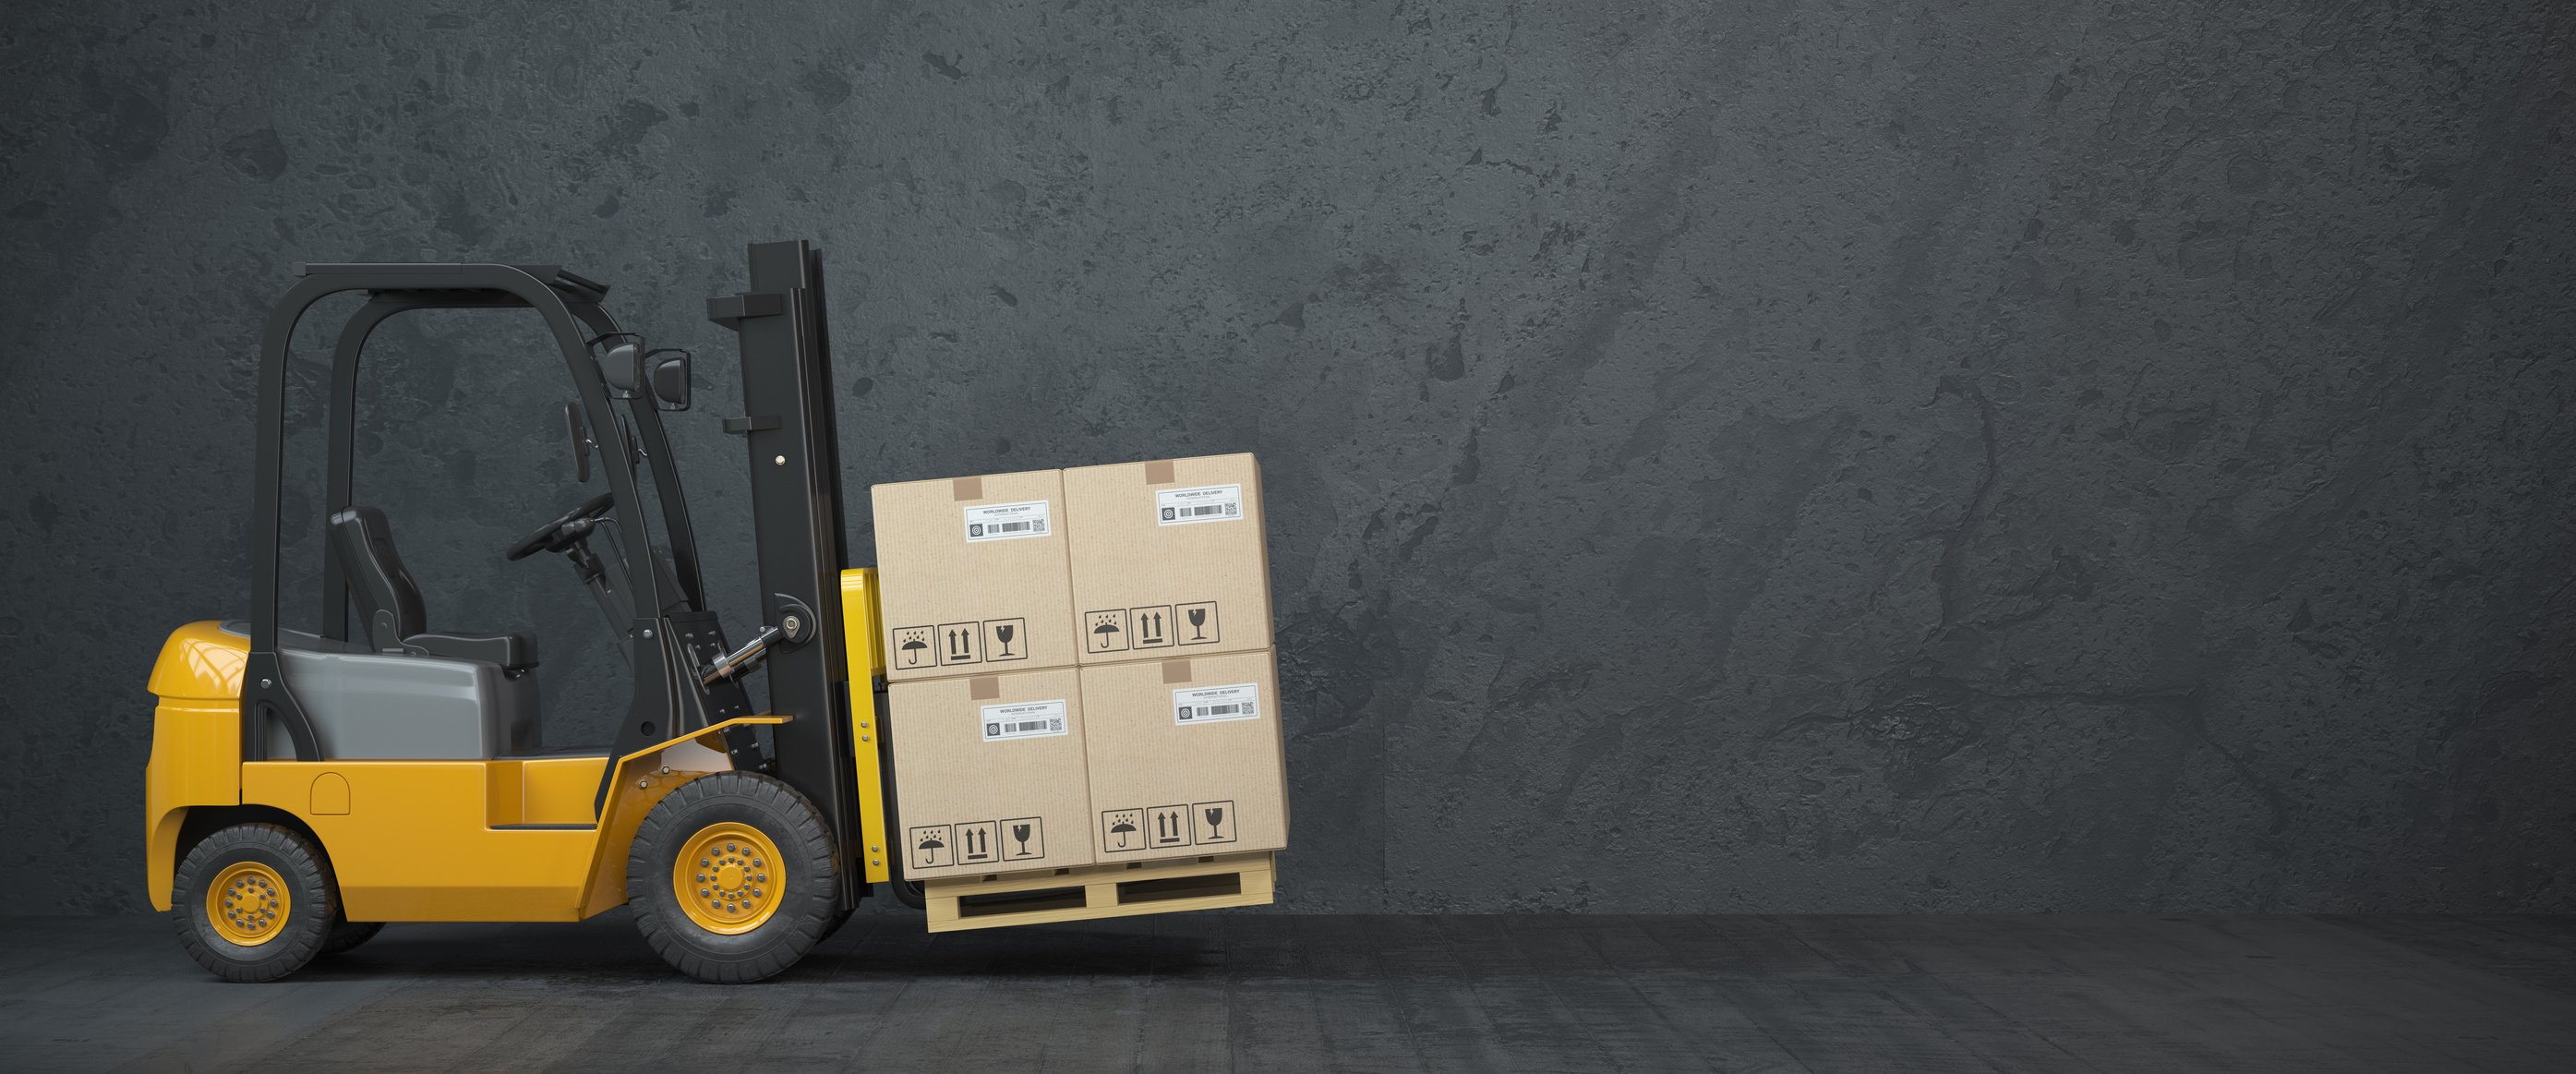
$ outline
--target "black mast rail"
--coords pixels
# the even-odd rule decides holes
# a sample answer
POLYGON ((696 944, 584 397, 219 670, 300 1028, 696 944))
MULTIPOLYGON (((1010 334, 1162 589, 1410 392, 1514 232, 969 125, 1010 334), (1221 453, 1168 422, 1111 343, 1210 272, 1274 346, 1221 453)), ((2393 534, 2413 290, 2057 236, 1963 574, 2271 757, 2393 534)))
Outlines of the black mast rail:
POLYGON ((770 711, 795 718, 773 729, 775 773, 823 810, 841 846, 842 906, 854 906, 864 885, 850 723, 842 622, 838 610, 840 574, 847 556, 820 253, 801 240, 750 245, 750 291, 709 300, 709 319, 738 333, 745 415, 725 422, 726 430, 747 437, 751 506, 766 625, 783 639, 766 650, 770 711))

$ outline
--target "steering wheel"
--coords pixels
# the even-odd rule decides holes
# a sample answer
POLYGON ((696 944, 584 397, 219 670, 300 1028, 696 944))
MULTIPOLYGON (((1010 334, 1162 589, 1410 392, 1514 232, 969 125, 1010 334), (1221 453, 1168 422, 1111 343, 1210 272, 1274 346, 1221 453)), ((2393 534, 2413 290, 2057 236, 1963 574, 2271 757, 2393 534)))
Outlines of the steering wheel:
POLYGON ((613 492, 603 492, 543 526, 528 537, 515 545, 505 554, 508 561, 518 561, 542 551, 553 552, 563 551, 587 536, 598 520, 606 515, 613 502, 613 492))

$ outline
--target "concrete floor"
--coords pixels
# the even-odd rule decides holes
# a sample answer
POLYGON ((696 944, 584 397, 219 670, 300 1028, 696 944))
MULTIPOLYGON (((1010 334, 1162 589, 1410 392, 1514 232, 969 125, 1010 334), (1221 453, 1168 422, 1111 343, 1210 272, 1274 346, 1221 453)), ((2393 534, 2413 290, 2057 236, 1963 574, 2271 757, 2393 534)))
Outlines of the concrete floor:
POLYGON ((2576 920, 2563 918, 2115 917, 1303 917, 1217 913, 928 938, 913 917, 863 915, 785 978, 759 986, 703 986, 666 972, 617 914, 575 926, 393 926, 371 944, 276 985, 220 985, 187 960, 161 919, 0 919, 0 1067, 11 1069, 585 1069, 1212 1070, 2249 1070, 2565 1070, 2576 1055, 2576 920))

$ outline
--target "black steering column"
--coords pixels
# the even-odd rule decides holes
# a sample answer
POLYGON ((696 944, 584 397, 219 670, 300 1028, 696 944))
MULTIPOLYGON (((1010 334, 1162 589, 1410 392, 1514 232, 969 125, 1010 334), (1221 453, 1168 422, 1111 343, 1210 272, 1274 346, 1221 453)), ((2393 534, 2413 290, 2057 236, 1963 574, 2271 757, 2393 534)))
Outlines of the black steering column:
POLYGON ((623 635, 634 614, 632 597, 615 586, 603 560, 589 545, 591 535, 613 519, 614 493, 605 491, 542 526, 505 552, 506 560, 516 562, 542 552, 560 552, 571 561, 582 584, 592 592, 613 633, 621 638, 620 653, 633 660, 623 635))

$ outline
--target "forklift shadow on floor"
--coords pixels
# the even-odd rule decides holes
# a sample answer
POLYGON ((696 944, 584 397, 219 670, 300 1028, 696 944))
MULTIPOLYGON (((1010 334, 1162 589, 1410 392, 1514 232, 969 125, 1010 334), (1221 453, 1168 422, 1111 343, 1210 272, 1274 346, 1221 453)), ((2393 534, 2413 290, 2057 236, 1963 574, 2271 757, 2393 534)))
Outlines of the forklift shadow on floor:
MULTIPOLYGON (((909 916, 863 915, 807 953, 795 979, 818 984, 880 981, 897 984, 946 978, 985 980, 1122 979, 1184 980, 1217 973, 1224 965, 1211 938, 1166 933, 1134 919, 998 930, 925 934, 909 916)), ((535 980, 606 984, 650 983, 669 979, 667 967, 647 948, 634 945, 626 916, 615 910, 581 923, 492 927, 458 924, 404 924, 385 929, 366 949, 309 966, 298 980, 535 980)))

